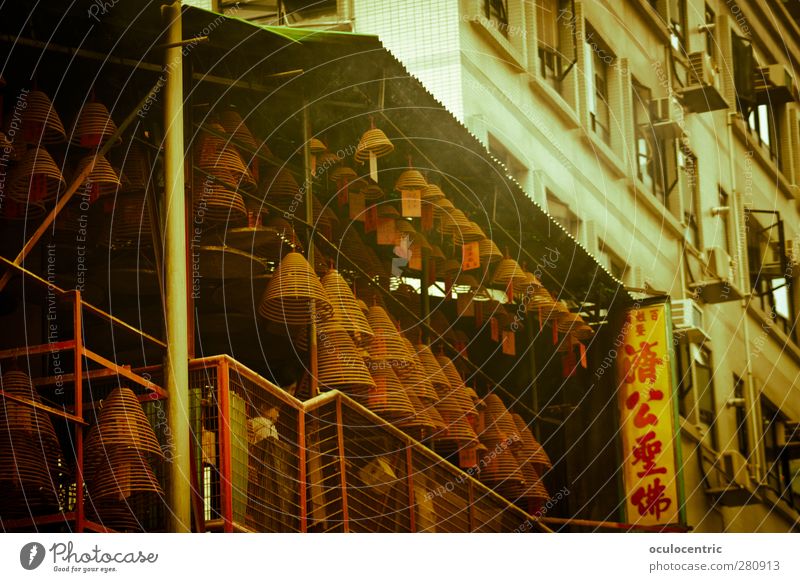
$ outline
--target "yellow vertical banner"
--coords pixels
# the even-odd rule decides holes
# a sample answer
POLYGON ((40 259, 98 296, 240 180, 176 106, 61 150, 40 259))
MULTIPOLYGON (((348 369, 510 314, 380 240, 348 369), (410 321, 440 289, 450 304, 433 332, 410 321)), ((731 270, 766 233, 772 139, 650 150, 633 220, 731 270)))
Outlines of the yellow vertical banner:
POLYGON ((628 521, 639 525, 654 525, 675 524, 681 521, 680 469, 676 452, 676 416, 670 355, 672 341, 666 303, 659 303, 628 309, 622 333, 624 342, 617 351, 616 363, 621 430, 624 491, 628 521))

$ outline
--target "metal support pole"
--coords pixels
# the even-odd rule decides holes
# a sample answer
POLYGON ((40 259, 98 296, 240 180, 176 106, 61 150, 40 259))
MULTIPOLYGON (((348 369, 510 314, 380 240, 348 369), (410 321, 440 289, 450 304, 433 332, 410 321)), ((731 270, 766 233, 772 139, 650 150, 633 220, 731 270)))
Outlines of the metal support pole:
MULTIPOLYGON (((306 223, 312 225, 308 231, 307 258, 313 270, 315 266, 314 245, 314 232, 316 227, 313 215, 313 178, 310 145, 311 137, 311 128, 308 102, 304 100, 303 113, 303 138, 304 142, 303 151, 304 156, 305 218, 306 223)), ((309 340, 310 398, 317 396, 319 392, 318 383, 318 350, 316 328, 316 312, 312 301, 311 310, 311 321, 309 333, 309 340)))
MULTIPOLYGON (((81 291, 75 290, 74 295, 73 316, 74 320, 73 331, 75 345, 74 350, 74 415, 83 420, 83 402, 82 387, 83 379, 82 375, 83 369, 83 343, 82 306, 81 291)), ((75 424, 76 438, 76 500, 75 504, 76 532, 82 533, 85 529, 84 476, 83 472, 84 452, 84 424, 75 424)))
MULTIPOLYGON (((531 377, 530 383, 531 397, 531 405, 534 413, 538 418, 539 410, 538 388, 537 383, 538 370, 536 360, 534 322, 533 317, 529 315, 526 327, 527 328, 529 349, 529 365, 531 377)), ((537 440, 541 439, 539 424, 538 422, 533 422, 533 429, 534 435, 537 440)))
POLYGON ((162 7, 162 17, 166 32, 166 43, 176 45, 164 51, 164 130, 164 166, 165 204, 164 261, 167 351, 165 365, 165 379, 168 396, 168 418, 174 444, 172 459, 169 469, 170 530, 174 532, 189 532, 191 527, 190 436, 188 374, 186 246, 184 172, 183 99, 182 50, 178 44, 182 40, 181 1, 176 0, 162 7))

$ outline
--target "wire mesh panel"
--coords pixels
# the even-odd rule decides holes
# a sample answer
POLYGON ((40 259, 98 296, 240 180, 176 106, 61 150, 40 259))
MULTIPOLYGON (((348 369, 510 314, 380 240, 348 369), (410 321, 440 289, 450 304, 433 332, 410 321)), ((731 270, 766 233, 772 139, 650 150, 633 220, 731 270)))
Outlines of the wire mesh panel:
POLYGON ((340 455, 337 404, 335 400, 329 400, 323 404, 307 409, 305 424, 306 430, 307 486, 307 515, 309 532, 344 532, 346 526, 342 480, 342 456, 340 455))
POLYGON ((440 457, 428 454, 421 450, 412 450, 412 476, 414 487, 414 497, 416 517, 416 529, 420 532, 430 532, 461 533, 470 531, 470 510, 468 477, 440 457))
POLYGON ((217 357, 194 362, 190 374, 198 496, 202 498, 203 513, 208 527, 264 532, 294 532, 303 530, 303 517, 300 495, 305 478, 300 473, 304 435, 300 430, 300 404, 271 383, 227 357, 217 357))
POLYGON ((409 498, 409 483, 407 477, 407 442, 388 429, 385 423, 367 414, 350 400, 342 400, 342 412, 341 421, 343 437, 347 486, 346 491, 350 532, 411 532, 411 506, 409 498))

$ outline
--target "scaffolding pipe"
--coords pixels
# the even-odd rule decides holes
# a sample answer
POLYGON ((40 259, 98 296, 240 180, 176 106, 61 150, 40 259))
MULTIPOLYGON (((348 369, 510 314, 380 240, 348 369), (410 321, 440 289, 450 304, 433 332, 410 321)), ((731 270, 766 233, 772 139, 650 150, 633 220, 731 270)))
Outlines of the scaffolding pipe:
POLYGON ((173 46, 164 50, 164 175, 165 193, 164 248, 164 277, 166 333, 167 345, 165 365, 165 381, 168 394, 168 418, 173 446, 169 471, 170 532, 189 532, 191 527, 190 437, 188 372, 186 245, 184 172, 183 99, 182 50, 179 44, 182 39, 181 12, 181 0, 175 0, 162 6, 162 17, 166 33, 166 43, 173 46))
MULTIPOLYGON (((313 226, 308 230, 307 253, 307 259, 312 269, 315 269, 315 257, 314 238, 316 227, 313 215, 313 178, 311 154, 311 125, 308 103, 306 99, 303 104, 303 134, 304 176, 305 222, 313 226)), ((309 332, 309 361, 310 383, 309 390, 311 399, 319 394, 318 379, 318 354, 316 310, 313 300, 311 306, 311 320, 309 332)))

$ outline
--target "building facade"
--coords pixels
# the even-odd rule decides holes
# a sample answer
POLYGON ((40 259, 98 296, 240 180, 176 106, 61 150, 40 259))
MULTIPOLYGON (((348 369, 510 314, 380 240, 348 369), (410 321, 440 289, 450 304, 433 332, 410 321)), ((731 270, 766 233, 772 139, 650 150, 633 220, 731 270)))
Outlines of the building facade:
MULTIPOLYGON (((800 417, 800 346, 796 326, 800 298, 792 277, 797 273, 800 239, 800 122, 796 73, 800 57, 800 30, 792 2, 712 0, 627 0, 623 2, 555 0, 404 0, 389 2, 341 0, 328 2, 276 2, 275 11, 250 14, 259 21, 378 34, 384 44, 477 137, 529 194, 638 298, 668 293, 673 307, 676 394, 679 401, 687 523, 694 531, 786 531, 797 527, 800 504, 800 466, 797 428, 800 417)), ((613 520, 619 515, 593 516, 613 520)))

